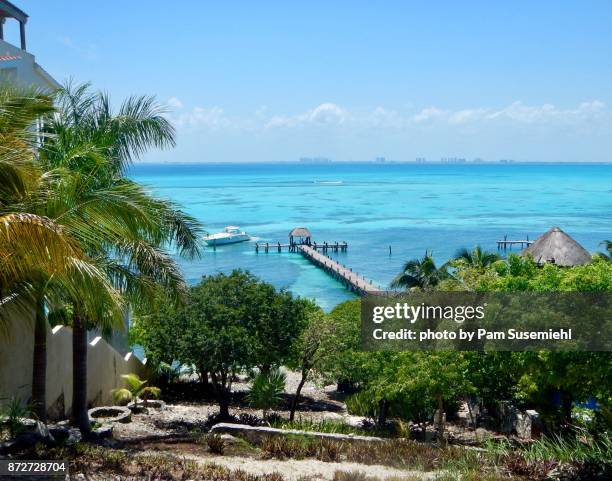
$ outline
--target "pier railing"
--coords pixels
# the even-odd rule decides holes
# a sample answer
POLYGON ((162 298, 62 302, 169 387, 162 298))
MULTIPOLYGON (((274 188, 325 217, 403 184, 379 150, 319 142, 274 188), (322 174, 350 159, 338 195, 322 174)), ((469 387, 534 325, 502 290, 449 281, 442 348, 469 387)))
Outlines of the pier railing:
POLYGON ((319 242, 281 244, 280 242, 274 243, 256 243, 255 248, 256 252, 272 253, 276 252, 280 253, 284 251, 289 252, 299 253, 315 265, 327 272, 327 273, 341 282, 350 290, 360 295, 381 293, 381 289, 356 272, 328 256, 326 252, 346 252, 348 248, 347 242, 319 242))
POLYGON ((530 246, 535 241, 529 240, 529 236, 526 236, 526 239, 512 240, 507 239, 507 234, 503 240, 498 240, 497 245, 498 249, 507 249, 508 247, 519 246, 522 248, 530 246))
POLYGON ((283 250, 290 252, 298 252, 298 248, 303 245, 306 245, 316 250, 319 250, 325 252, 329 251, 338 252, 346 252, 348 248, 347 242, 324 242, 320 243, 314 242, 307 244, 303 244, 293 243, 283 244, 279 242, 275 243, 255 243, 255 249, 256 253, 263 252, 267 253, 272 252, 283 252, 283 250))
POLYGON ((347 286, 350 290, 362 295, 379 293, 382 290, 366 279, 362 276, 324 254, 316 250, 313 246, 303 245, 299 245, 298 250, 303 256, 335 278, 347 286))

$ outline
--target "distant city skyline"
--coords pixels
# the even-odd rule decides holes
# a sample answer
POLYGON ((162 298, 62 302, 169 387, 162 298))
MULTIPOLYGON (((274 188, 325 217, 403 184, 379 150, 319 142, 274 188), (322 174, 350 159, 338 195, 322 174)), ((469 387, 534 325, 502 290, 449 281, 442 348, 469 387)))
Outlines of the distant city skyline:
MULTIPOLYGON (((183 1, 170 8, 160 1, 84 3, 71 0, 46 1, 16 1, 28 14, 28 48, 55 79, 89 81, 118 100, 132 94, 154 94, 169 110, 168 116, 177 127, 177 149, 149 154, 143 162, 291 161, 313 152, 333 159, 439 159, 446 157, 494 159, 513 159, 517 161, 612 162, 612 3, 604 1, 490 3, 482 1, 444 2, 309 2, 305 4, 235 2, 231 4, 183 1)), ((16 42, 18 33, 7 23, 6 40, 16 42)))

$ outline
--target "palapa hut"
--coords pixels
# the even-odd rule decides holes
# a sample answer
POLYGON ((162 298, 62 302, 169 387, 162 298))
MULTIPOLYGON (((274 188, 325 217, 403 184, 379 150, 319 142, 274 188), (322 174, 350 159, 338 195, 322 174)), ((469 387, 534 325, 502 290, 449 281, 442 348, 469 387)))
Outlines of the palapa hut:
POLYGON ((564 267, 568 267, 585 264, 591 262, 592 258, 588 251, 581 246, 578 242, 564 232, 558 227, 554 227, 541 236, 527 248, 522 251, 520 255, 530 254, 538 264, 551 263, 564 267))
POLYGON ((311 245, 311 234, 307 228, 303 227, 295 227, 289 234, 289 239, 290 245, 301 244, 311 245))

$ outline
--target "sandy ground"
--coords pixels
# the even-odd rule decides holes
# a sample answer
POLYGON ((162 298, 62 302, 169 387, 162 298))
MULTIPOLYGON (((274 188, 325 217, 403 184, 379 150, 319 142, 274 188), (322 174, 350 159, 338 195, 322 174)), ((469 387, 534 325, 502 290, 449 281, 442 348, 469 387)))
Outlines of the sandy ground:
POLYGON ((361 472, 368 476, 373 476, 384 479, 391 477, 400 478, 410 477, 425 480, 436 479, 436 473, 432 472, 428 473, 402 470, 380 465, 366 465, 349 462, 325 462, 311 459, 301 460, 288 459, 284 460, 261 460, 229 456, 217 456, 204 462, 196 456, 185 456, 202 464, 213 463, 235 471, 239 469, 251 474, 260 475, 276 472, 280 473, 288 480, 296 481, 300 478, 308 477, 314 480, 332 480, 336 471, 349 472, 361 472))
MULTIPOLYGON (((132 422, 125 424, 116 424, 114 428, 114 438, 121 440, 132 440, 154 436, 160 436, 176 434, 182 434, 195 428, 202 427, 209 416, 219 411, 216 404, 212 402, 182 403, 167 404, 164 410, 150 409, 149 414, 137 414, 132 416, 132 422)), ((359 425, 364 418, 349 415, 344 404, 336 398, 335 386, 319 386, 312 382, 307 382, 303 388, 302 393, 303 401, 296 415, 296 420, 301 418, 316 421, 324 419, 339 420, 354 425, 359 425)), ((300 379, 299 374, 288 371, 285 392, 292 395, 297 387, 300 379)), ((243 405, 232 405, 230 409, 231 414, 238 415, 242 413, 255 414, 261 417, 263 411, 252 409, 243 405)), ((245 378, 241 378, 240 382, 234 383, 231 389, 235 392, 243 392, 248 390, 249 385, 245 378)), ((289 412, 284 409, 274 410, 283 417, 288 418, 289 412)))
MULTIPOLYGON (((212 455, 205 446, 192 443, 172 445, 163 440, 169 437, 180 436, 198 429, 203 429, 208 417, 218 412, 218 406, 212 402, 190 403, 184 401, 166 405, 165 409, 150 409, 148 413, 134 414, 130 423, 124 424, 115 424, 113 437, 133 453, 166 453, 194 460, 202 465, 211 464, 219 465, 231 470, 242 470, 250 474, 259 475, 279 472, 289 481, 307 478, 311 480, 332 480, 335 472, 340 471, 354 473, 359 472, 365 475, 382 479, 391 478, 408 478, 412 480, 429 480, 438 478, 441 473, 408 471, 386 466, 361 464, 350 462, 325 462, 313 459, 296 460, 292 459, 262 459, 259 453, 228 452, 224 455, 212 455)), ((340 395, 336 391, 335 386, 323 387, 308 381, 301 392, 304 398, 296 417, 316 421, 324 419, 341 420, 349 424, 359 426, 363 418, 349 415, 340 395)), ((287 372, 286 392, 293 395, 299 381, 298 373, 287 372)), ((230 409, 231 414, 236 415, 243 413, 262 415, 261 411, 253 410, 243 404, 233 404, 230 409)), ((248 383, 244 377, 232 387, 234 392, 243 392, 248 390, 248 383)), ((276 410, 284 417, 288 417, 288 410, 276 410)))
MULTIPOLYGON (((306 478, 313 480, 332 480, 336 471, 357 472, 382 479, 390 478, 435 479, 436 474, 401 470, 392 467, 377 465, 366 465, 350 462, 325 462, 313 459, 295 460, 261 459, 256 456, 218 455, 191 449, 186 446, 165 447, 146 440, 157 436, 162 437, 183 434, 205 424, 209 415, 216 413, 218 409, 214 403, 176 403, 167 405, 163 410, 151 409, 148 414, 137 414, 132 416, 132 422, 125 424, 116 424, 114 428, 114 438, 123 441, 136 442, 137 452, 147 454, 166 452, 196 461, 201 465, 216 464, 231 470, 242 470, 253 475, 260 475, 278 472, 290 481, 306 478)), ((361 422, 362 418, 351 416, 347 413, 344 405, 337 397, 335 386, 323 387, 308 381, 301 392, 305 400, 296 416, 313 420, 334 419, 357 425, 361 422)), ((286 393, 293 394, 299 382, 299 374, 287 372, 286 393)), ((230 411, 235 415, 246 413, 261 415, 261 411, 257 411, 241 405, 232 407, 230 411)), ((249 388, 245 378, 232 386, 235 392, 245 391, 249 388)), ((289 412, 281 410, 277 413, 287 417, 289 412)))

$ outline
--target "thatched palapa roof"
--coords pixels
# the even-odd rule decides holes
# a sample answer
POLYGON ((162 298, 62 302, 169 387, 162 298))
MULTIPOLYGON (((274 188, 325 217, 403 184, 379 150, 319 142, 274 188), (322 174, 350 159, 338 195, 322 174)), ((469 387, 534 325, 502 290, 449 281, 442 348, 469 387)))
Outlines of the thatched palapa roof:
POLYGON ((541 236, 532 244, 521 252, 521 255, 530 254, 537 263, 542 264, 548 262, 567 267, 589 263, 592 259, 590 254, 576 241, 564 232, 558 227, 554 227, 541 236))
POLYGON ((309 230, 304 227, 295 227, 289 234, 290 237, 299 237, 306 238, 311 237, 311 232, 310 234, 309 230))

